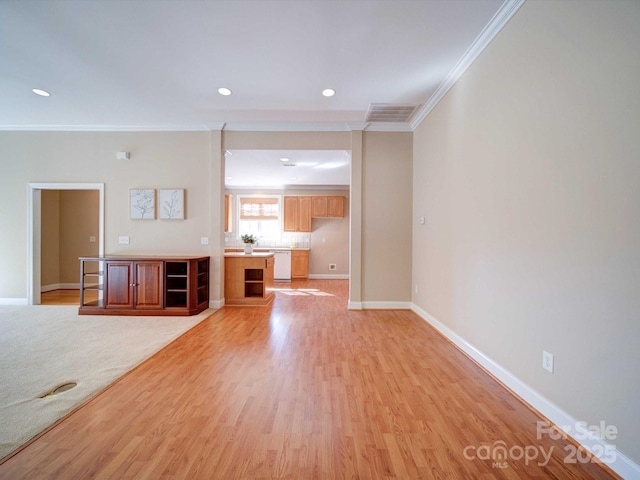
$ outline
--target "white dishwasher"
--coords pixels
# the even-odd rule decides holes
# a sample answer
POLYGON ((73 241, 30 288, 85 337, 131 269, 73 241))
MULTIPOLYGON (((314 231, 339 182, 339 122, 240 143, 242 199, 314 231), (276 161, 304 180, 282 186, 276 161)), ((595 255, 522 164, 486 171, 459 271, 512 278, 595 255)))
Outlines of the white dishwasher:
POLYGON ((271 253, 274 253, 274 281, 291 281, 291 251, 287 250, 271 250, 271 253))

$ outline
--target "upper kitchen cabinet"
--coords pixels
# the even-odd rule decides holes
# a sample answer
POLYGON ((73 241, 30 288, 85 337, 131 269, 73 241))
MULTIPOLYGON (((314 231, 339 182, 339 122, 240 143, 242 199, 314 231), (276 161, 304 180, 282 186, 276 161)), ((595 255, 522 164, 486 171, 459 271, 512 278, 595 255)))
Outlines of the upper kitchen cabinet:
POLYGON ((283 230, 286 232, 311 232, 311 218, 324 218, 331 217, 340 218, 344 217, 344 196, 334 195, 328 196, 284 196, 284 226, 283 230))
POLYGON ((283 230, 286 232, 311 232, 311 215, 312 197, 308 196, 284 196, 283 202, 284 214, 284 225, 283 230))
POLYGON ((298 199, 299 212, 298 225, 300 232, 311 232, 311 212, 312 198, 308 197, 300 196, 298 199))
POLYGON ((314 218, 323 217, 336 217, 340 218, 344 217, 344 196, 312 196, 312 212, 311 216, 314 218))
POLYGON ((340 217, 340 218, 344 217, 344 212, 345 196, 327 196, 328 208, 328 217, 340 217))
POLYGON ((328 212, 327 201, 327 196, 312 196, 312 217, 326 217, 328 212))

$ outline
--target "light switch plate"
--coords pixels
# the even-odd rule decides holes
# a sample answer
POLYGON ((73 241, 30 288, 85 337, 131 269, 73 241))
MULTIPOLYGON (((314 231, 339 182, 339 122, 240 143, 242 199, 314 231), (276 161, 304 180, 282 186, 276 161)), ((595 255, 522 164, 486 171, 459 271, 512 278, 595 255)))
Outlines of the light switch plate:
POLYGON ((548 352, 543 350, 543 355, 542 366, 543 368, 551 373, 553 373, 554 360, 554 355, 548 352))

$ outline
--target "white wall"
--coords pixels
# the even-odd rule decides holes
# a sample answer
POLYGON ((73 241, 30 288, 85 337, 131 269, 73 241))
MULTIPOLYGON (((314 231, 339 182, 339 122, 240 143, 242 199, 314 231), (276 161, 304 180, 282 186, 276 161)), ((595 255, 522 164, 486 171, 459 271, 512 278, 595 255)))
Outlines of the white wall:
POLYGON ((363 143, 363 191, 362 202, 363 228, 362 243, 363 265, 363 298, 369 307, 375 306, 375 302, 384 302, 392 299, 397 302, 404 302, 408 305, 411 299, 411 270, 412 266, 411 240, 412 216, 412 133, 364 132, 363 143))
POLYGON ((413 227, 413 282, 418 288, 414 303, 574 418, 594 425, 601 421, 618 427, 619 435, 613 442, 620 451, 640 463, 640 348, 640 139, 640 54, 640 2, 617 1, 528 1, 414 133, 413 216, 426 216, 426 225, 413 227), (555 372, 550 374, 540 368, 543 348, 555 355, 555 372))
MULTIPOLYGON (((223 298, 223 280, 220 260, 224 245, 223 221, 224 165, 222 153, 223 149, 352 149, 352 132, 14 132, 0 132, 0 159, 3 165, 0 180, 0 266, 0 302, 25 299, 27 295, 27 183, 105 183, 105 253, 110 254, 144 254, 211 255, 212 263, 210 299, 215 302, 223 298), (133 188, 185 188, 185 221, 153 220, 130 220, 129 215, 129 191, 133 188), (131 151, 131 160, 116 160, 117 151, 131 151), (130 236, 130 245, 118 244, 119 236, 130 236), (201 245, 200 237, 209 237, 209 245, 201 245)), ((389 247, 397 244, 394 239, 410 242, 410 208, 394 209, 399 204, 410 204, 411 133, 365 133, 365 145, 369 134, 374 139, 363 158, 363 168, 367 169, 367 180, 377 187, 364 193, 360 190, 355 193, 366 201, 375 201, 384 194, 383 210, 366 219, 363 235, 367 243, 355 245, 357 251, 369 251, 372 256, 363 265, 373 276, 384 270, 386 281, 369 281, 365 291, 355 284, 356 293, 364 292, 363 300, 406 301, 410 298, 410 261, 389 262, 389 247), (392 228, 398 229, 392 237, 386 234, 392 228), (390 279, 404 279, 392 283, 390 279)), ((353 260, 342 257, 334 263, 342 265, 353 260)))
POLYGON ((4 169, 0 177, 0 203, 2 223, 0 234, 0 298, 25 298, 27 290, 27 188, 28 182, 94 182, 105 183, 105 252, 109 254, 119 253, 194 254, 216 254, 216 245, 200 246, 200 237, 209 235, 210 190, 209 177, 210 170, 209 133, 203 132, 0 132, 0 156, 4 169), (154 221, 129 220, 129 188, 185 188, 186 217, 184 221, 152 220, 154 221), (131 160, 116 160, 116 151, 131 151, 131 160), (130 244, 121 246, 118 242, 118 236, 130 236, 130 244))

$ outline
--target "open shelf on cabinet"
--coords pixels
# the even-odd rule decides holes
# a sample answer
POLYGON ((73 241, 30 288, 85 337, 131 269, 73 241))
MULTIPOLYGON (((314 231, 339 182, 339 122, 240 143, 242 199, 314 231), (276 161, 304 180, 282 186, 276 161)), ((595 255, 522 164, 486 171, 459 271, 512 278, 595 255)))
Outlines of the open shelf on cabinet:
POLYGON ((185 261, 165 261, 165 308, 186 308, 188 302, 189 262, 185 261))

